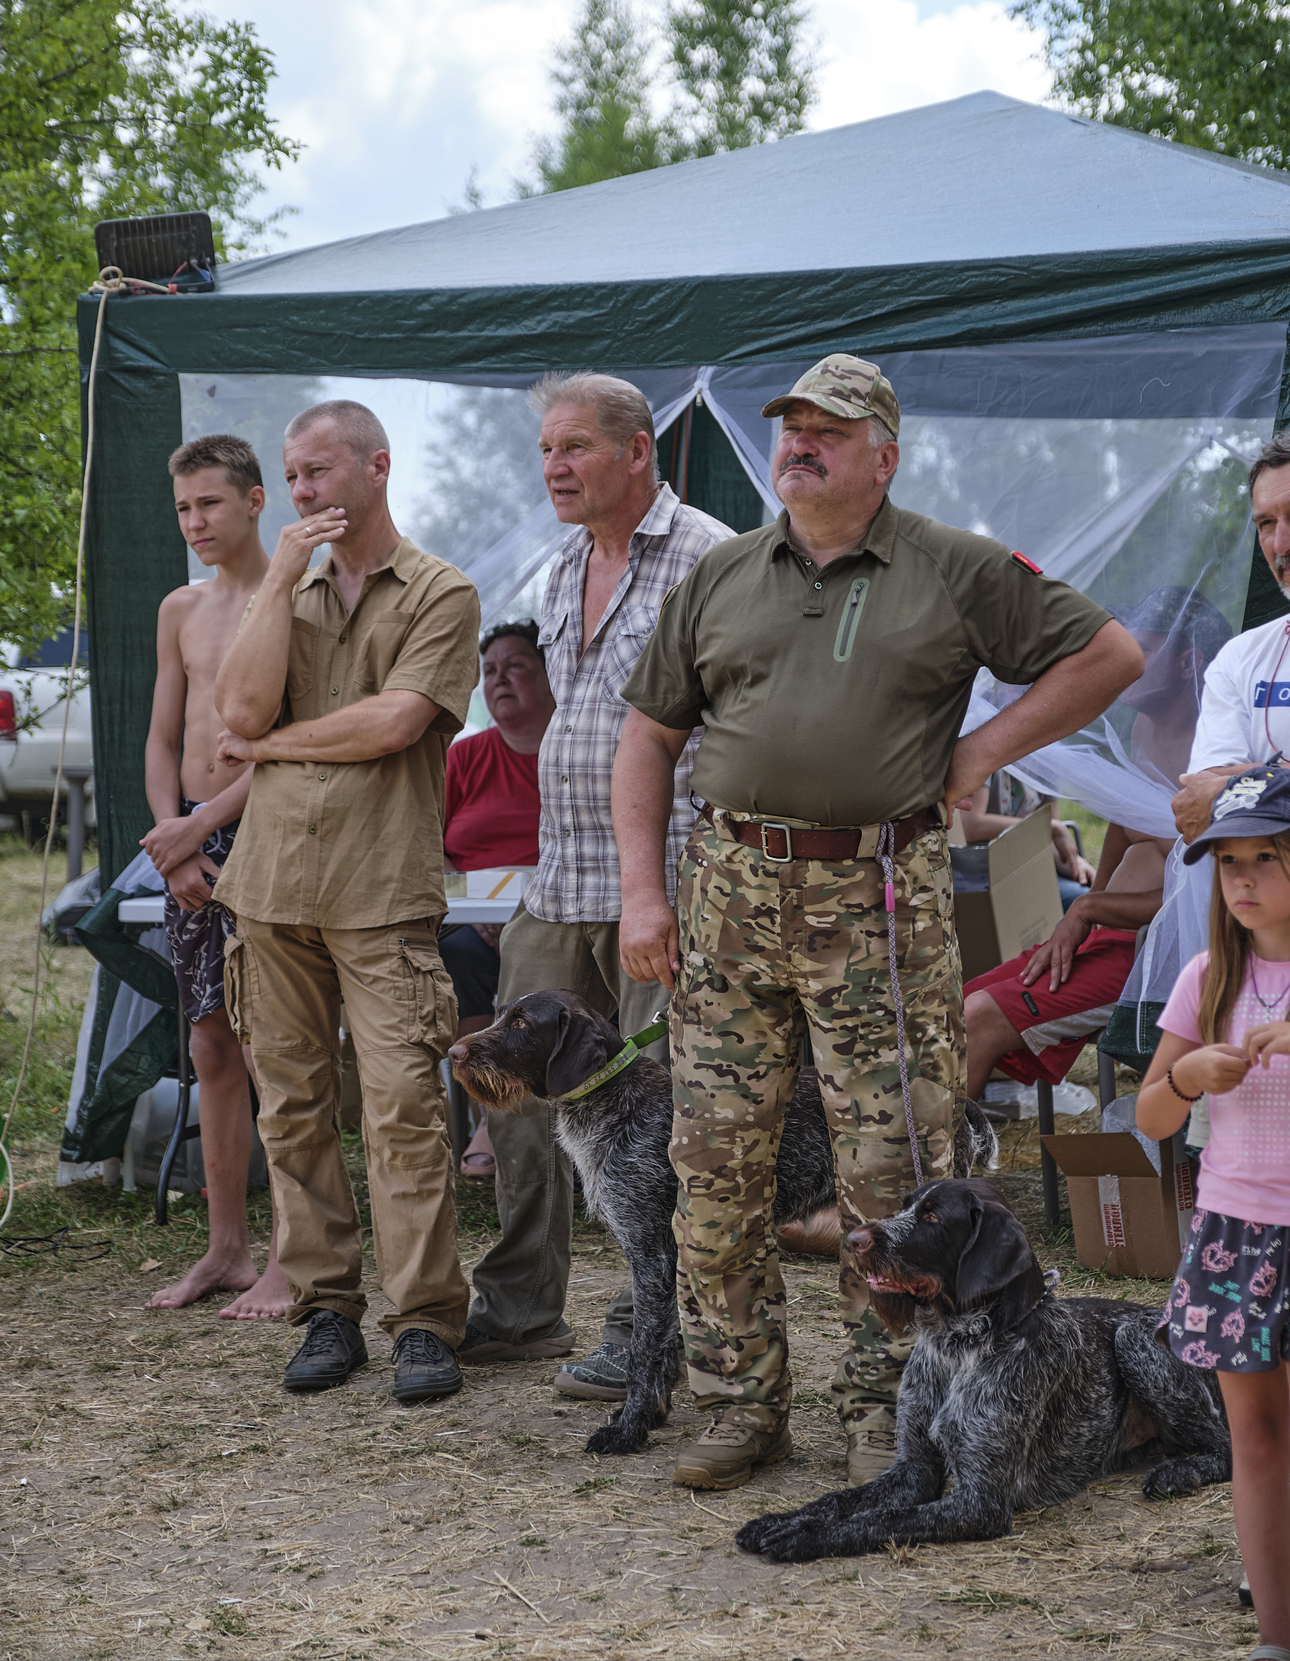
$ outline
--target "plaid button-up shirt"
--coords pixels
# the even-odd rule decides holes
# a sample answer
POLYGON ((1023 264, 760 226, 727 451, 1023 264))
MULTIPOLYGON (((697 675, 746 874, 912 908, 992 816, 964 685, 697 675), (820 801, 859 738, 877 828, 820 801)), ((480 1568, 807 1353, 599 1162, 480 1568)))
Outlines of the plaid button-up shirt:
MULTIPOLYGON (((557 707, 547 728, 539 754, 540 865, 524 896, 525 908, 535 917, 552 922, 610 922, 621 917, 620 872, 610 810, 610 786, 614 757, 629 706, 619 693, 654 627, 663 598, 707 549, 735 534, 717 520, 684 504, 665 483, 629 542, 628 570, 618 583, 591 642, 583 650, 582 631, 584 585, 593 536, 582 526, 567 539, 554 565, 543 601, 540 638, 557 707)), ((689 782, 699 738, 696 731, 678 760, 674 800, 667 840, 668 897, 674 894, 676 864, 696 816, 689 799, 689 782)))

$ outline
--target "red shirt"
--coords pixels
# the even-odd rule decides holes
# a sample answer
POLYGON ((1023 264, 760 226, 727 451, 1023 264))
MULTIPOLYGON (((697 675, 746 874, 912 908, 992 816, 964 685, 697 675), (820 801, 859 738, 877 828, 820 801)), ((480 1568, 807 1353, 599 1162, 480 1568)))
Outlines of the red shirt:
POLYGON ((451 744, 446 767, 446 804, 443 840, 445 858, 461 871, 538 865, 538 834, 539 817, 538 754, 518 754, 507 745, 499 729, 494 727, 451 744))

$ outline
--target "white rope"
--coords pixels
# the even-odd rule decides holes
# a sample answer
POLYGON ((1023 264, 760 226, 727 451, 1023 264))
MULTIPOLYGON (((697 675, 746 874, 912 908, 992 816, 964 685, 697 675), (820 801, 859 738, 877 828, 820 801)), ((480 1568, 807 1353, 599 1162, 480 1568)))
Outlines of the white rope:
POLYGON ((43 949, 43 922, 53 841, 57 823, 73 689, 80 644, 84 557, 90 480, 95 438, 95 386, 107 295, 127 292, 134 287, 165 294, 170 291, 160 285, 125 278, 117 267, 104 268, 90 290, 100 296, 88 380, 86 445, 75 577, 73 641, 66 682, 63 718, 48 829, 44 851, 40 897, 36 923, 36 943, 30 1014, 18 1074, 0 1132, 0 1158, 4 1162, 7 1198, 0 1222, 1 1229, 12 1213, 15 1185, 12 1161, 6 1144, 9 1127, 26 1079, 38 1010, 43 949))

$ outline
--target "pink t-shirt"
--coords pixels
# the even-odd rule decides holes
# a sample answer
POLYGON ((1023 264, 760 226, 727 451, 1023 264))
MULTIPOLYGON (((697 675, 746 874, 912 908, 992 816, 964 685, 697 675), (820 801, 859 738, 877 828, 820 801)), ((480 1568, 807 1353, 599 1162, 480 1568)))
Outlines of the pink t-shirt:
MULTIPOLYGON (((1290 1056, 1275 1055, 1266 1071, 1261 1064, 1250 1068, 1241 1084, 1228 1093, 1209 1096, 1211 1137, 1201 1156, 1198 1202, 1203 1209, 1252 1223, 1290 1225, 1290 1056)), ((1290 1020, 1290 962, 1267 962, 1251 955, 1225 1040, 1237 1046, 1251 1029, 1274 1020, 1290 1020), (1252 983, 1257 978, 1258 992, 1272 1010, 1260 1004, 1252 983)), ((1185 966, 1157 1023, 1164 1030, 1196 1044, 1203 1043, 1197 1021, 1209 954, 1203 951, 1185 966)))

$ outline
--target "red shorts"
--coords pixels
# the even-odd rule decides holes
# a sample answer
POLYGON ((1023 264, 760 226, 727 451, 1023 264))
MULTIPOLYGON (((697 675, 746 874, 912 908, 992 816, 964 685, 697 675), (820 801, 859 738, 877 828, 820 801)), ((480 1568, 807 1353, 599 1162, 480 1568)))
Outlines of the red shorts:
POLYGON ((1137 932, 1095 927, 1076 954, 1068 980, 1051 993, 1046 973, 1032 986, 1023 986, 1019 975, 1037 948, 1032 948, 965 984, 964 998, 976 991, 987 991, 1010 1024, 1022 1034, 1025 1046, 1003 1055, 995 1065, 1006 1075, 1029 1085, 1043 1079, 1055 1085, 1063 1080, 1090 1035, 1107 1024, 1133 966, 1137 932))

